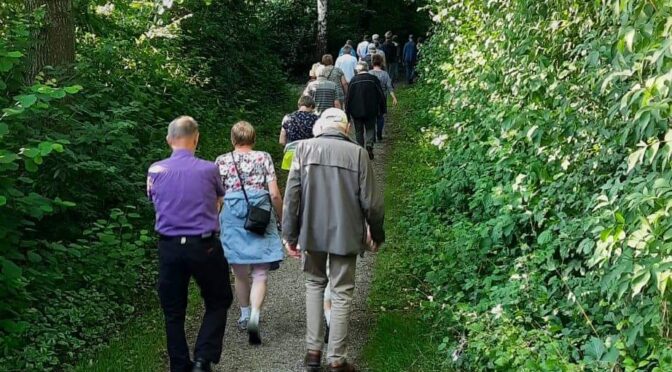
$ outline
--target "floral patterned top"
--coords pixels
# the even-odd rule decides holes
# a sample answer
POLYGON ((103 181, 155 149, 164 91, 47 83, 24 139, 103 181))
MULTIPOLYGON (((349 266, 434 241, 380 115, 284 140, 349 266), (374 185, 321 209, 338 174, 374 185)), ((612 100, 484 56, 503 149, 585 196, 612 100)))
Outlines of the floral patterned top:
POLYGON ((293 141, 308 139, 313 137, 313 128, 316 122, 319 118, 317 115, 311 112, 298 111, 287 115, 283 118, 282 127, 284 130, 285 128, 287 143, 295 142, 293 141))
POLYGON ((271 155, 263 151, 235 152, 221 155, 214 161, 218 166, 223 185, 226 193, 241 190, 241 185, 232 158, 232 153, 240 172, 240 177, 245 183, 246 190, 255 189, 265 190, 268 183, 277 180, 271 155))

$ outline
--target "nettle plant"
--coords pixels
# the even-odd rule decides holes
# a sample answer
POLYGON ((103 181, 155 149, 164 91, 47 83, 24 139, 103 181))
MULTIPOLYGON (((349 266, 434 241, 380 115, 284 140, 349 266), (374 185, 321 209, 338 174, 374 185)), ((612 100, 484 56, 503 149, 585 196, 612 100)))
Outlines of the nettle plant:
POLYGON ((441 247, 455 256, 467 256, 472 264, 461 266, 444 263, 454 271, 452 277, 434 274, 426 278, 436 290, 432 297, 454 305, 454 312, 436 312, 438 318, 454 325, 441 347, 452 353, 454 365, 500 369, 520 368, 552 370, 572 366, 589 369, 668 370, 672 367, 670 297, 672 270, 672 219, 667 217, 672 205, 672 131, 670 127, 670 85, 672 81, 672 3, 665 1, 496 0, 484 2, 441 0, 428 7, 437 25, 432 40, 421 49, 424 98, 431 104, 431 119, 447 155, 439 171, 443 180, 434 187, 434 209, 453 230, 441 247))

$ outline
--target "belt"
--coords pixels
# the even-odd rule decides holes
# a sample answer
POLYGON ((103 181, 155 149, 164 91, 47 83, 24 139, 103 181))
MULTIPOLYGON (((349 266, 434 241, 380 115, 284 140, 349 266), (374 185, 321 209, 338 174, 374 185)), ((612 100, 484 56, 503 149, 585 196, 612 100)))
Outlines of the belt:
POLYGON ((163 241, 179 241, 183 245, 187 243, 187 241, 202 241, 220 237, 218 232, 210 232, 199 235, 192 235, 172 236, 168 236, 159 234, 159 239, 163 241))

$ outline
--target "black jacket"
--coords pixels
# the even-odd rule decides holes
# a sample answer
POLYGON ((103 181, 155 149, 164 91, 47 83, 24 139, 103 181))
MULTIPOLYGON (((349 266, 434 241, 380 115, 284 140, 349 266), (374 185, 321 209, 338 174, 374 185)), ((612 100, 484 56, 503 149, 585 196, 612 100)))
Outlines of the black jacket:
POLYGON ((379 80, 377 77, 368 73, 359 73, 352 78, 348 87, 348 93, 346 99, 346 113, 349 117, 357 119, 370 119, 386 112, 386 98, 379 80))

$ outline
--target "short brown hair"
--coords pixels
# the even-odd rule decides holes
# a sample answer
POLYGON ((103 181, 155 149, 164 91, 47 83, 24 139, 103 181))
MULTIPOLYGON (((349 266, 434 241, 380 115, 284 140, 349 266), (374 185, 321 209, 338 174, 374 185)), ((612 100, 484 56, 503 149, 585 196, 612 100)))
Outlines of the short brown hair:
POLYGON ((322 56, 322 61, 321 61, 323 65, 328 66, 333 65, 334 61, 333 60, 333 56, 330 54, 326 54, 322 56))
POLYGON ((372 65, 375 66, 382 67, 383 63, 383 59, 382 55, 378 54, 374 54, 373 56, 372 54, 372 65))
POLYGON ((298 104, 299 108, 303 106, 313 109, 317 106, 314 100, 311 96, 303 95, 298 99, 298 104))
POLYGON ((234 146, 254 145, 256 138, 256 133, 254 128, 249 122, 245 121, 240 121, 234 124, 231 130, 231 141, 234 146))

